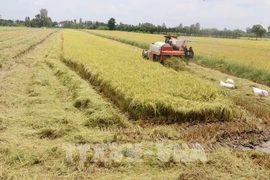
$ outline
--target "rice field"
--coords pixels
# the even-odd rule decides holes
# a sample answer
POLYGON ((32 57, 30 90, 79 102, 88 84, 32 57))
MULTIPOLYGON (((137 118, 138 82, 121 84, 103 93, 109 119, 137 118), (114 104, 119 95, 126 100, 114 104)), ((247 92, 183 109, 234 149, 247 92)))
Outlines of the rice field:
MULTIPOLYGON (((140 49, 102 38, 84 32, 72 30, 13 28, 0 28, 1 65, 0 70, 0 179, 146 179, 268 179, 270 175, 270 158, 269 154, 252 151, 245 151, 234 148, 235 143, 248 144, 260 143, 268 137, 269 119, 258 118, 255 113, 234 102, 228 92, 221 89, 208 79, 186 71, 177 72, 172 69, 142 59, 140 49), (195 145, 204 149, 194 149, 195 145), (131 161, 137 157, 139 161, 131 161), (121 161, 116 159, 121 156, 121 161)), ((269 106, 267 99, 262 99, 249 95, 251 102, 256 102, 257 109, 269 106)), ((225 75, 211 73, 208 77, 225 75)), ((235 95, 239 98, 246 98, 240 93, 235 95)))
MULTIPOLYGON (((256 40, 242 39, 230 39, 214 38, 194 37, 190 36, 188 37, 184 36, 180 36, 179 39, 188 39, 196 41, 188 43, 188 46, 192 46, 195 50, 196 56, 205 56, 203 57, 219 60, 223 60, 242 63, 253 67, 260 68, 266 70, 270 70, 270 63, 269 59, 270 53, 269 48, 270 44, 270 40, 260 39, 256 40)), ((157 41, 164 41, 164 37, 161 35, 145 34, 128 32, 112 31, 108 31, 97 30, 93 31, 89 31, 96 33, 108 36, 116 37, 136 41, 142 43, 150 44, 157 41)))
MULTIPOLYGON (((195 52, 195 61, 203 65, 220 70, 226 73, 250 79, 256 82, 260 82, 269 86, 270 84, 270 73, 269 75, 270 63, 269 59, 270 53, 269 48, 270 44, 270 40, 260 39, 256 40, 248 39, 228 39, 216 38, 188 37, 184 36, 178 38, 190 39, 196 41, 188 43, 188 46, 192 46, 195 52)), ((163 35, 144 34, 128 32, 108 31, 94 30, 88 32, 107 37, 126 43, 137 46, 141 48, 148 49, 149 45, 150 44, 157 41, 164 41, 163 35)))
POLYGON ((2 31, 0 30, 1 35, 0 40, 0 63, 2 67, 4 67, 6 62, 7 62, 12 58, 19 56, 27 51, 39 43, 40 43, 47 37, 58 30, 54 29, 32 29, 22 28, 17 30, 16 28, 3 28, 2 31))
POLYGON ((141 53, 125 45, 114 42, 81 32, 75 31, 65 31, 63 34, 64 43, 63 47, 64 51, 64 58, 65 62, 76 69, 79 73, 82 72, 94 84, 99 84, 105 94, 114 100, 122 110, 130 112, 133 117, 138 119, 143 118, 148 118, 163 117, 169 121, 176 122, 193 121, 199 120, 203 121, 214 120, 230 120, 233 115, 234 104, 214 87, 205 81, 196 77, 188 72, 178 72, 150 62, 142 60, 141 53), (72 50, 79 49, 76 51, 72 50))

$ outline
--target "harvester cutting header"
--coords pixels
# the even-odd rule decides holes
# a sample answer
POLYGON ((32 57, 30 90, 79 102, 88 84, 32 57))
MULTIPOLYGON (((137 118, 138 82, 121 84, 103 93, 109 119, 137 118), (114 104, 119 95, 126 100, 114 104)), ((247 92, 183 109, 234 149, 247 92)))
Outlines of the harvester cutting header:
POLYGON ((154 61, 158 61, 163 64, 165 58, 168 57, 174 56, 175 57, 186 58, 187 60, 194 57, 194 52, 192 48, 192 47, 187 48, 186 43, 188 42, 192 42, 189 40, 183 40, 177 39, 177 36, 175 35, 165 35, 165 42, 160 42, 152 43, 150 46, 149 50, 143 50, 142 54, 143 58, 148 59, 154 61))

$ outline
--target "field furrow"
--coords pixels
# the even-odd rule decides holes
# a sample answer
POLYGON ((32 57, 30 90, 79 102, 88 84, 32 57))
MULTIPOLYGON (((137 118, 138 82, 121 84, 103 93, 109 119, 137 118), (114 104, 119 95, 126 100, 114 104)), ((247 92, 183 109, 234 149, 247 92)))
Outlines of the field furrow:
POLYGON ((51 68, 54 74, 64 86, 68 88, 69 91, 72 95, 73 102, 73 106, 84 112, 88 119, 84 124, 88 127, 124 127, 129 125, 125 118, 120 115, 113 107, 110 103, 106 102, 87 82, 82 79, 74 72, 73 72, 60 61, 59 58, 61 55, 61 49, 62 41, 60 36, 58 36, 50 52, 49 50, 45 59, 45 63, 51 68))

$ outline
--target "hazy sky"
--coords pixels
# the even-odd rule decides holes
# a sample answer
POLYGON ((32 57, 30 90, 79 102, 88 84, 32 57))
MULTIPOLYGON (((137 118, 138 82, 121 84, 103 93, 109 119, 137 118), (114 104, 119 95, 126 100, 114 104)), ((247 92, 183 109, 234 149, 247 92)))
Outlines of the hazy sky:
POLYGON ((0 0, 0 14, 3 19, 17 19, 24 20, 27 15, 32 19, 37 14, 41 8, 47 9, 52 20, 55 21, 72 20, 82 18, 84 22, 86 20, 107 22, 110 17, 115 18, 117 23, 132 24, 136 25, 142 22, 149 22, 158 25, 162 25, 163 21, 169 27, 177 26, 181 23, 186 26, 200 22, 202 28, 235 29, 240 29, 244 30, 254 24, 260 24, 267 28, 270 24, 270 0, 164 0, 82 0, 0 0))

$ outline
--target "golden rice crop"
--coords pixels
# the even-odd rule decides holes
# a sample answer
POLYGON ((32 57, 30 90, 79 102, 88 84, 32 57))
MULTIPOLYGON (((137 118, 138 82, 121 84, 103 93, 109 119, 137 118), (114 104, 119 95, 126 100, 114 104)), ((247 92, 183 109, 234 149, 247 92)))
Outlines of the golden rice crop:
POLYGON ((84 125, 90 127, 128 127, 128 123, 113 107, 110 103, 109 103, 93 89, 89 85, 89 83, 85 81, 79 76, 74 72, 67 67, 58 59, 61 54, 61 47, 62 43, 61 34, 57 33, 54 37, 53 41, 50 46, 46 48, 44 53, 39 56, 44 58, 46 64, 50 67, 54 74, 57 78, 69 91, 72 94, 73 106, 79 109, 83 112, 87 120, 85 120, 84 125))
POLYGON ((6 31, 1 31, 0 29, 0 61, 2 61, 9 58, 14 57, 22 53, 32 46, 38 43, 44 39, 50 34, 56 31, 55 29, 30 29, 24 28, 22 29, 9 29, 6 31))
POLYGON ((129 111, 132 116, 136 118, 142 118, 160 116, 165 117, 173 121, 196 120, 211 120, 216 119, 227 120, 232 117, 232 109, 233 103, 225 98, 220 92, 209 83, 187 72, 177 72, 164 67, 157 63, 153 63, 142 59, 140 50, 116 42, 101 38, 82 32, 67 30, 63 32, 64 44, 63 42, 64 60, 68 65, 72 67, 83 76, 102 89, 103 93, 110 97, 122 110, 129 111))
POLYGON ((4 26, 0 26, 0 31, 9 31, 22 30, 29 29, 27 28, 22 26, 20 27, 16 27, 4 26))
POLYGON ((0 42, 2 42, 6 40, 18 38, 19 35, 21 38, 21 35, 25 36, 29 35, 30 32, 30 34, 35 30, 33 29, 27 28, 23 28, 15 27, 17 28, 7 27, 0 27, 0 42), (15 32, 15 36, 14 34, 15 32))
MULTIPOLYGON (((217 60, 224 60, 230 62, 234 62, 250 66, 256 68, 269 71, 270 67, 270 63, 269 59, 270 53, 269 49, 270 45, 270 40, 262 40, 258 39, 258 41, 254 40, 244 39, 225 39, 219 38, 197 37, 189 37, 183 36, 178 39, 191 39, 197 41, 188 44, 188 46, 192 46, 195 52, 196 56, 200 55, 206 58, 209 58, 217 60)), ((157 41, 165 41, 162 35, 145 34, 129 32, 111 31, 106 31, 96 30, 94 31, 89 31, 96 33, 108 36, 116 37, 124 39, 136 41, 138 42, 150 44, 157 41)))

